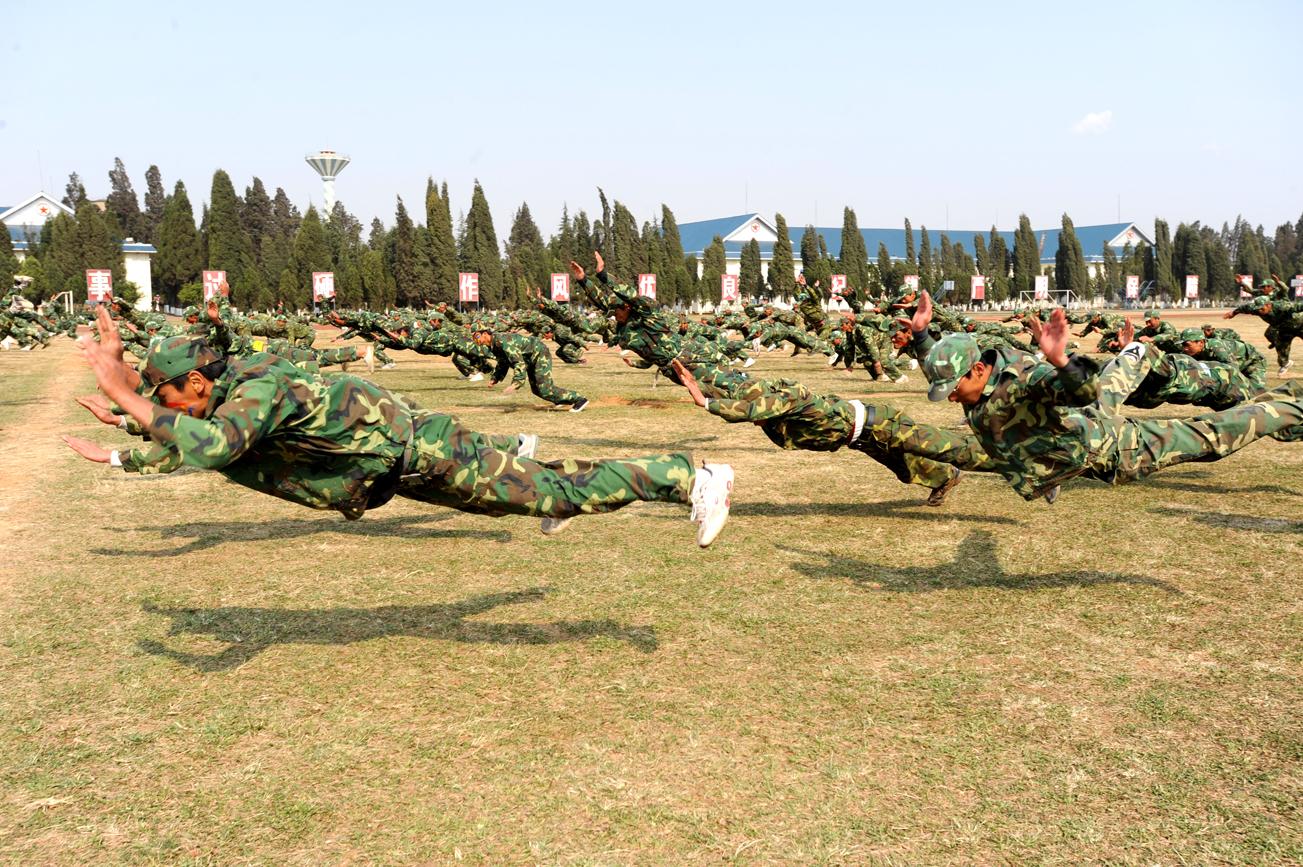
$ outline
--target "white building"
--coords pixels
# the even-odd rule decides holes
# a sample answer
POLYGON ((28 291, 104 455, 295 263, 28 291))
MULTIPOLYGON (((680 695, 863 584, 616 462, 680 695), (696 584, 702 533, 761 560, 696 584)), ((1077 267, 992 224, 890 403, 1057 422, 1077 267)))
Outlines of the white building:
MULTIPOLYGON (((39 237, 46 222, 60 212, 74 217, 74 212, 55 198, 43 192, 39 192, 16 206, 0 206, 0 220, 8 228, 16 257, 20 263, 25 259, 31 243, 39 237)), ((126 279, 135 284, 140 290, 140 296, 136 304, 137 310, 146 311, 153 308, 151 260, 157 251, 152 244, 134 242, 133 238, 126 238, 122 244, 126 279)), ((79 303, 81 299, 73 299, 79 303)))

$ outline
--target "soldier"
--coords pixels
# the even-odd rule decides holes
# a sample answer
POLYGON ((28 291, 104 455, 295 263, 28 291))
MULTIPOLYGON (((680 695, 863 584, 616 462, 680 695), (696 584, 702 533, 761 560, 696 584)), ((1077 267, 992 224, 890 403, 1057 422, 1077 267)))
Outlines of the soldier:
POLYGON ((1150 309, 1145 312, 1145 326, 1137 332, 1135 338, 1141 342, 1153 342, 1157 340, 1179 341, 1179 334, 1173 325, 1162 320, 1162 312, 1157 309, 1150 309))
POLYGON ((845 446, 862 452, 893 472, 901 482, 929 488, 928 506, 940 506, 960 479, 960 469, 995 472, 994 465, 974 437, 954 434, 917 422, 888 404, 845 400, 833 395, 818 395, 794 380, 751 380, 744 374, 701 365, 690 371, 677 358, 672 366, 697 405, 730 423, 750 422, 758 426, 780 448, 833 452, 845 446))
POLYGON ((1267 295, 1259 295, 1241 304, 1224 314, 1224 318, 1232 318, 1241 313, 1250 313, 1259 317, 1268 324, 1265 334, 1269 347, 1275 348, 1279 366, 1278 375, 1283 376, 1292 364, 1290 358, 1291 344, 1295 337, 1303 337, 1303 311, 1297 309, 1297 305, 1285 300, 1279 300, 1267 295))
POLYGON ((476 326, 472 336, 475 344, 492 352, 498 362, 487 387, 494 387, 505 378, 509 371, 513 372, 512 384, 503 391, 509 393, 527 382, 533 394, 555 405, 571 406, 570 412, 582 412, 589 400, 578 393, 557 387, 551 379, 552 356, 544 343, 535 336, 495 331, 486 326, 476 326))
POLYGON ((1303 402, 1279 400, 1253 403, 1187 420, 1129 419, 1116 413, 1124 399, 1146 375, 1147 346, 1134 340, 1129 323, 1121 334, 1126 348, 1102 371, 1087 355, 1067 355, 1068 326, 1062 309, 1055 309, 1047 323, 1032 328, 1046 360, 1009 350, 981 351, 970 335, 948 335, 938 342, 928 335, 931 301, 925 296, 910 324, 920 352, 925 352, 923 369, 931 384, 929 399, 961 403, 972 430, 1006 479, 1025 500, 1044 496, 1051 504, 1057 498, 1061 483, 1080 475, 1117 485, 1141 479, 1163 468, 1188 461, 1218 461, 1264 435, 1283 441, 1303 441, 1303 402))
POLYGON ((1204 328, 1190 327, 1181 331, 1182 350, 1184 354, 1196 359, 1206 361, 1215 361, 1235 367, 1260 391, 1266 389, 1267 363, 1265 357, 1255 348, 1241 341, 1230 341, 1207 337, 1204 328))
MULTIPOLYGON (((100 344, 79 343, 103 393, 133 419, 163 453, 152 457, 148 464, 162 472, 184 464, 217 470, 238 484, 310 507, 337 510, 351 520, 399 496, 469 512, 497 516, 513 514, 541 517, 544 534, 560 532, 575 515, 612 511, 638 500, 692 504, 699 546, 710 546, 727 520, 733 483, 732 469, 723 463, 696 468, 687 452, 630 459, 539 462, 520 454, 533 449, 532 442, 486 435, 465 429, 453 416, 428 411, 366 380, 347 375, 325 379, 268 354, 224 360, 200 338, 174 336, 152 348, 139 374, 122 360, 122 344, 106 311, 99 311, 100 344)), ((91 461, 125 465, 120 456, 87 441, 65 436, 65 443, 91 461)))

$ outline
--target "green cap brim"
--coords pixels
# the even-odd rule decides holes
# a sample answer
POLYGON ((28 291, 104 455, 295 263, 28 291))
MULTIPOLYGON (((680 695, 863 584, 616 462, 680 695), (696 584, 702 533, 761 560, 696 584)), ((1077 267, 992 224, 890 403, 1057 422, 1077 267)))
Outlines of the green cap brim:
POLYGON ((950 380, 941 381, 932 384, 928 391, 928 400, 935 402, 947 399, 956 387, 959 381, 966 373, 950 380))

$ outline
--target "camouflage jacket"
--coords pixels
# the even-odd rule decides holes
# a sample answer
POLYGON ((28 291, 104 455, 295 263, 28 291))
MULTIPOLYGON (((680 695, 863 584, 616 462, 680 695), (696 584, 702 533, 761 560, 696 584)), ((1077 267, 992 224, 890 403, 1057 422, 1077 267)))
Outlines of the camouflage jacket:
POLYGON ((526 383, 530 364, 533 360, 541 355, 550 354, 545 345, 536 337, 509 332, 493 332, 493 340, 489 347, 497 363, 496 367, 492 375, 492 382, 497 383, 504 379, 509 371, 513 373, 513 383, 520 385, 526 383))
POLYGON ((1214 361, 1233 366, 1251 379, 1260 375, 1265 378, 1267 363, 1265 358, 1255 347, 1238 340, 1226 340, 1215 338, 1209 338, 1204 341, 1204 351, 1193 357, 1206 361, 1214 361))
POLYGON ((145 430, 158 447, 147 452, 134 452, 122 461, 127 471, 167 471, 183 464, 218 470, 238 484, 313 508, 338 510, 351 519, 362 515, 375 485, 399 465, 413 435, 414 416, 422 413, 402 398, 365 380, 344 374, 324 379, 275 356, 261 353, 228 361, 227 369, 217 380, 204 418, 192 417, 158 406, 145 430))
POLYGON ((1235 365, 1211 361, 1202 361, 1181 353, 1168 353, 1152 349, 1148 351, 1149 372, 1126 400, 1126 404, 1142 408, 1154 408, 1166 403, 1178 405, 1195 405, 1220 410, 1234 406, 1249 399, 1257 390, 1235 365))
MULTIPOLYGON (((1091 414, 1099 411, 1092 406, 1099 394, 1098 363, 1080 354, 1073 355, 1062 370, 1016 349, 985 350, 981 359, 994 367, 980 400, 975 405, 964 407, 966 418, 984 450, 993 458, 997 469, 1020 495, 1029 500, 1041 495, 1055 485, 1084 473, 1099 439, 1091 414)), ((916 357, 924 357, 935 341, 927 332, 914 337, 916 357)))

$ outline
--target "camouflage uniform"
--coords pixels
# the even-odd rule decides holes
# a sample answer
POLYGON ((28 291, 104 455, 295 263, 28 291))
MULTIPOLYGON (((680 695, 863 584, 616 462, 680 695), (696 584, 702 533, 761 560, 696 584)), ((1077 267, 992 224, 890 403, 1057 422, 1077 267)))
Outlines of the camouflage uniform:
POLYGON ((1202 329, 1196 328, 1187 328, 1181 333, 1182 343, 1199 342, 1203 344, 1202 350, 1190 356, 1198 360, 1216 362, 1232 366, 1238 370, 1260 391, 1266 388, 1267 364, 1265 357, 1255 348, 1237 339, 1233 341, 1206 337, 1202 329))
POLYGON ((979 401, 963 408, 970 425, 1001 474, 1026 500, 1049 494, 1058 484, 1082 475, 1115 484, 1137 480, 1168 466, 1191 461, 1215 461, 1266 435, 1285 441, 1303 440, 1303 401, 1264 401, 1184 420, 1132 420, 1117 414, 1120 406, 1146 375, 1144 345, 1132 344, 1102 371, 1089 357, 1074 354, 1062 370, 1018 351, 1000 350, 981 352, 970 336, 956 334, 936 342, 925 332, 914 337, 925 354, 924 371, 933 384, 928 397, 943 401, 978 359, 991 364, 992 371, 979 401))
POLYGON ((497 365, 492 375, 492 382, 497 383, 503 381, 509 371, 513 371, 513 384, 520 385, 527 382, 533 394, 548 402, 559 405, 575 405, 585 402, 585 398, 577 392, 561 389, 554 384, 551 377, 552 360, 550 351, 537 337, 506 332, 493 332, 490 348, 497 360, 497 365))
POLYGON ((773 443, 787 450, 835 451, 844 446, 861 451, 891 471, 902 482, 935 489, 948 485, 959 475, 956 468, 980 471, 994 471, 994 465, 974 437, 950 432, 919 423, 886 403, 862 403, 865 414, 861 435, 855 436, 857 410, 852 402, 833 395, 817 395, 795 380, 751 380, 743 374, 703 365, 692 370, 708 400, 706 410, 730 423, 749 422, 760 426, 773 443))
MULTIPOLYGON (((147 452, 134 452, 122 460, 124 470, 142 472, 167 472, 182 464, 217 470, 238 484, 312 508, 336 510, 353 520, 396 495, 480 514, 562 517, 613 510, 639 500, 689 503, 695 473, 689 453, 600 461, 533 461, 514 455, 515 439, 468 431, 453 416, 427 411, 377 385, 347 374, 325 379, 265 353, 228 361, 227 369, 216 379, 204 417, 192 417, 158 406, 144 430, 156 444, 147 452)), ((179 337, 152 352, 141 375, 149 392, 174 376, 180 367, 190 370, 219 358, 203 341, 179 337)))

